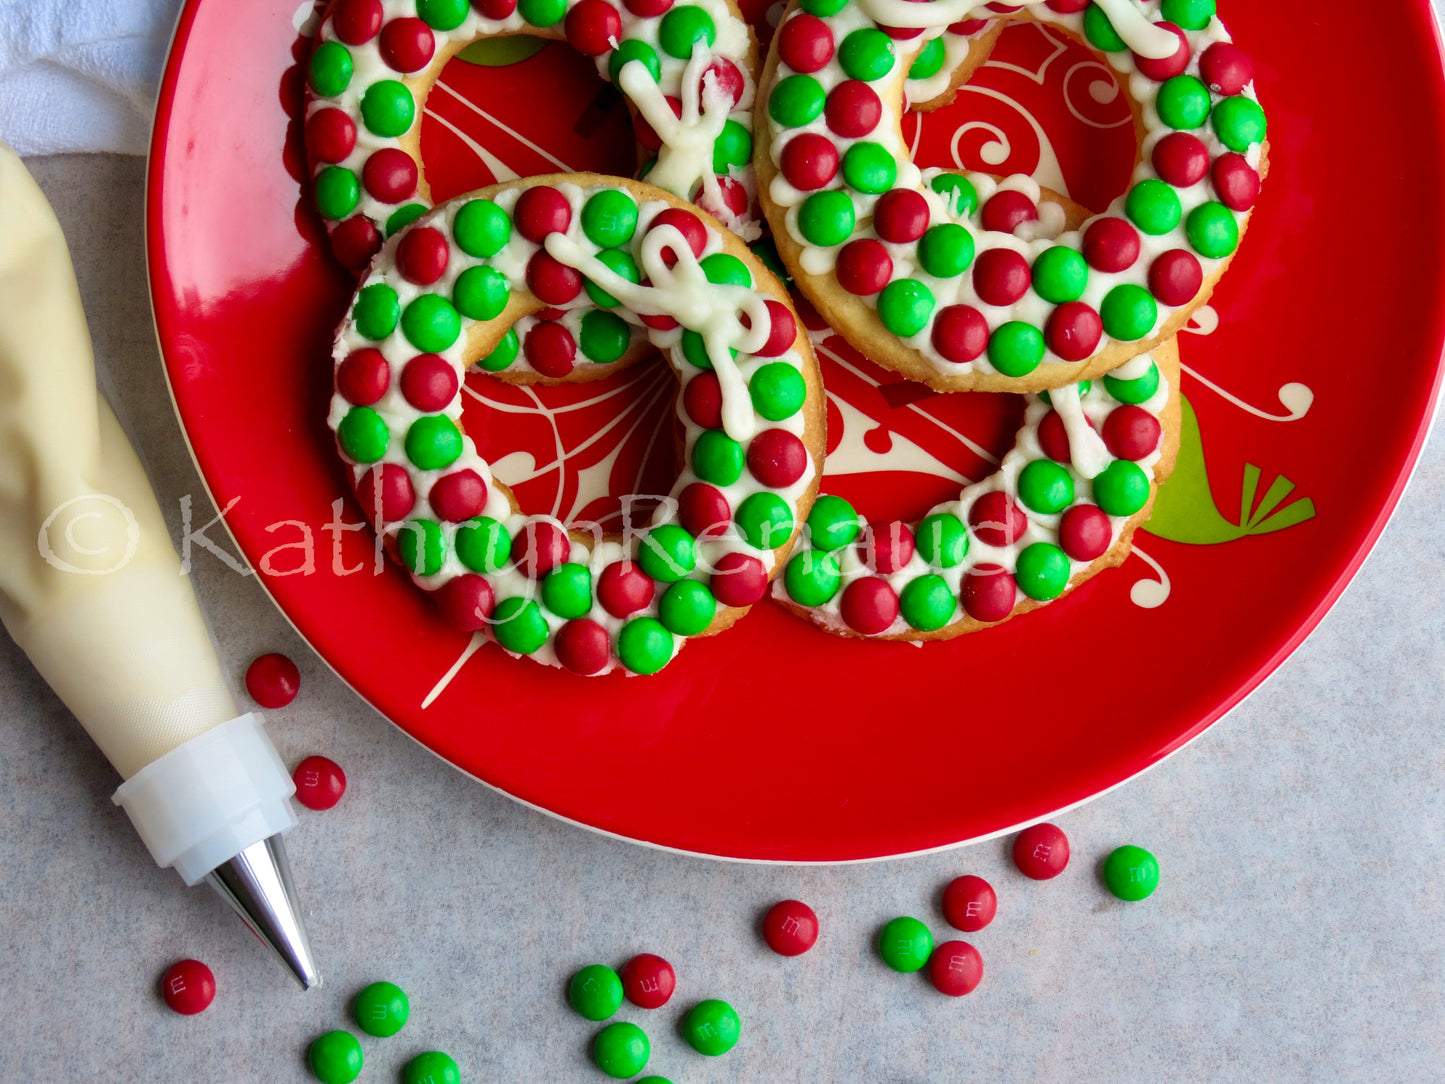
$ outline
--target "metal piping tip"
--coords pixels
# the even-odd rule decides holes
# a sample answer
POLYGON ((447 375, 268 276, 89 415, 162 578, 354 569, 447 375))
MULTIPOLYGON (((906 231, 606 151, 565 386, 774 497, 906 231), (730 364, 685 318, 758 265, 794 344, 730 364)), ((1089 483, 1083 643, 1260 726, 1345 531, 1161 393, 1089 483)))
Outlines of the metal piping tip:
POLYGON ((312 956, 282 838, 279 833, 250 846, 208 874, 205 879, 229 905, 257 937, 271 948, 306 989, 321 986, 322 979, 312 956))

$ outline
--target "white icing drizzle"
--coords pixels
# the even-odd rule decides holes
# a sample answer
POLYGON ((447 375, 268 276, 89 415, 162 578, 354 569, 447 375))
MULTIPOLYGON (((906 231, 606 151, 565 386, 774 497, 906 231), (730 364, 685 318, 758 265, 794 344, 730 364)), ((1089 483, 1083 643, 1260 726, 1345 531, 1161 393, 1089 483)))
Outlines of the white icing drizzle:
POLYGON ((1152 354, 1144 352, 1112 370, 1108 375, 1116 379, 1128 381, 1140 378, 1148 374, 1155 364, 1152 354))
POLYGON ((646 181, 689 200, 700 181, 704 193, 718 206, 723 206, 722 194, 712 167, 714 144, 728 120, 732 99, 718 83, 716 74, 707 70, 714 56, 698 44, 684 70, 681 88, 681 116, 675 116, 659 85, 643 63, 634 59, 622 67, 617 83, 657 133, 662 142, 656 162, 646 181))
MULTIPOLYGON (((1095 479, 1114 459, 1098 432, 1091 426, 1083 408, 1077 383, 1049 391, 1050 402, 1062 421, 1068 438, 1072 465, 1086 479, 1095 479)), ((1152 365, 1152 359, 1147 354, 1141 356, 1152 365)))
MULTIPOLYGON (((856 0, 860 9, 878 24, 903 28, 932 28, 949 25, 971 17, 989 17, 995 14, 974 0, 933 0, 927 3, 915 3, 908 0, 856 0)), ((1152 24, 1132 0, 1093 0, 1107 17, 1120 37, 1132 51, 1145 58, 1162 59, 1173 56, 1179 47, 1179 39, 1169 31, 1152 24)), ((1021 0, 1022 5, 1036 4, 1042 0, 1021 0)))

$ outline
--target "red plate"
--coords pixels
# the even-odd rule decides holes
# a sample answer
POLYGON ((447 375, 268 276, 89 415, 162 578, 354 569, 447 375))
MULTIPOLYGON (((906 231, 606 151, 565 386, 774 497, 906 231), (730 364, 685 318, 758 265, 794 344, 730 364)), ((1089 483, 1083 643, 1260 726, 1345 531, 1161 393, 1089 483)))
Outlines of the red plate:
MULTIPOLYGON (((578 679, 482 648, 459 665, 469 642, 436 621, 426 600, 395 567, 373 575, 368 532, 333 526, 360 523, 326 425, 330 337, 351 292, 302 196, 296 0, 190 0, 181 19, 156 121, 148 196, 149 265, 160 339, 179 414, 201 470, 237 541, 284 612, 336 671, 407 733, 473 776, 558 816, 639 841, 724 857, 797 861, 865 859, 958 844, 1052 813, 1116 785, 1187 743, 1255 687, 1311 630, 1363 560, 1398 498, 1429 427, 1440 371, 1445 221, 1431 191, 1445 172, 1440 57, 1427 0, 1381 0, 1368 17, 1347 0, 1221 4, 1236 39, 1254 56, 1271 126, 1272 172, 1246 244, 1213 300, 1224 321, 1216 334, 1184 336, 1185 388, 1198 423, 1140 555, 1046 610, 986 633, 924 648, 833 639, 763 603, 734 631, 692 644, 656 678, 578 679)), ((953 106, 923 121, 916 155, 922 163, 1030 171, 1099 207, 1127 184, 1131 139, 1109 81, 1082 50, 1021 26, 953 106)), ((423 151, 442 197, 505 176, 557 168, 627 169, 631 147, 619 101, 563 45, 532 52, 516 42, 452 61, 423 128, 423 151)), ((917 514, 1007 446, 1020 401, 1008 396, 942 396, 886 379, 834 340, 826 344, 832 452, 828 485, 873 515, 917 514)), ((474 379, 466 424, 490 457, 506 455, 526 508, 600 518, 617 507, 602 495, 671 484, 646 445, 666 422, 667 384, 645 366, 600 385, 549 393, 550 415, 526 394, 474 379)))

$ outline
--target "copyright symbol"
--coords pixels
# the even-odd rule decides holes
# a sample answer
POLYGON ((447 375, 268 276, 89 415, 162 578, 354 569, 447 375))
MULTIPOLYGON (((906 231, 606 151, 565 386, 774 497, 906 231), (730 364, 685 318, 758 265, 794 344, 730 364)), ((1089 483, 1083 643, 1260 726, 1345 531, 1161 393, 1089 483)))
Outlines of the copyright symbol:
POLYGON ((59 505, 42 523, 37 540, 39 552, 47 564, 63 572, 94 575, 102 575, 117 571, 130 562, 139 547, 140 531, 136 517, 123 501, 105 494, 81 494, 59 505))

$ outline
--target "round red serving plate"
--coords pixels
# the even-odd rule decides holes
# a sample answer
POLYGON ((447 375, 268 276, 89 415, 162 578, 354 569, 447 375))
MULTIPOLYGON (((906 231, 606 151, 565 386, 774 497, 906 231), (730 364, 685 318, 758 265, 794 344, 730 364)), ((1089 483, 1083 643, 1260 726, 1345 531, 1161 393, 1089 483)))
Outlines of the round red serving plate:
MULTIPOLYGON (((924 647, 834 639, 764 603, 729 633, 692 643, 657 677, 583 679, 512 658, 448 629, 398 568, 372 566, 372 542, 351 496, 327 426, 331 336, 352 290, 306 200, 299 124, 307 14, 294 0, 190 0, 181 17, 158 108, 147 191, 149 265, 159 338, 182 426, 227 527, 281 609, 338 673, 405 732, 472 776, 553 814, 633 840, 714 856, 773 861, 858 860, 911 853, 983 837, 1066 808, 1112 787, 1180 748, 1242 699, 1306 637, 1360 565, 1398 499, 1432 420, 1445 338, 1445 221, 1438 201, 1422 198, 1445 172, 1445 100, 1435 25, 1426 0, 1380 0, 1368 18, 1344 0, 1220 6, 1236 41, 1252 54, 1270 123, 1271 173, 1246 242, 1215 296, 1219 330, 1180 338, 1195 428, 1140 554, 1046 609, 988 632, 924 647)), ((1014 28, 953 107, 909 125, 919 162, 1055 175, 1082 201, 1100 207, 1128 183, 1130 135, 1120 151, 1117 95, 1086 56, 1031 28, 1014 28)), ((508 174, 558 168, 628 170, 632 147, 620 103, 564 46, 513 46, 475 61, 452 60, 423 125, 423 153, 439 198, 508 174)), ((873 516, 916 515, 1007 447, 1019 399, 941 395, 885 377, 833 338, 822 349, 830 397, 830 488, 873 516)), ((656 455, 634 452, 636 435, 666 425, 667 387, 642 369, 592 392, 554 393, 547 416, 517 393, 474 381, 465 424, 489 457, 526 446, 524 507, 581 509, 575 478, 600 471, 615 498, 638 478, 658 481, 656 455), (602 455, 593 437, 611 416, 631 419, 602 455), (539 463, 537 447, 554 438, 567 453, 539 463)), ((765 28, 763 4, 743 5, 765 28)))

